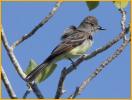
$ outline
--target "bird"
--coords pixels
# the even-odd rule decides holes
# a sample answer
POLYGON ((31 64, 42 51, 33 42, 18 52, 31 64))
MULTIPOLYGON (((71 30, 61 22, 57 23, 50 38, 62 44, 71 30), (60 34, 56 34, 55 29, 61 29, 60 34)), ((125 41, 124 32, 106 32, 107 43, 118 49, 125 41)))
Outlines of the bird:
POLYGON ((87 50, 90 49, 93 43, 93 37, 94 33, 95 33, 99 30, 106 30, 98 24, 98 20, 93 16, 88 16, 84 18, 78 27, 74 26, 70 26, 69 28, 65 30, 63 35, 61 37, 61 42, 56 46, 48 57, 39 65, 28 74, 25 79, 27 82, 31 82, 35 80, 38 75, 46 68, 50 66, 51 67, 59 61, 63 59, 68 59, 72 61, 73 58, 76 58, 86 53, 87 50))

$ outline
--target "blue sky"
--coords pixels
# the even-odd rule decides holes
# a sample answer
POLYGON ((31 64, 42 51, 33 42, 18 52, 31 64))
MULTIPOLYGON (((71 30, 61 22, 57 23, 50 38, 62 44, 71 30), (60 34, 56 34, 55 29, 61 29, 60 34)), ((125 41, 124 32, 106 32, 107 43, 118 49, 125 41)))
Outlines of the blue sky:
MULTIPOLYGON (((64 29, 71 25, 75 25, 78 26, 81 21, 82 21, 84 17, 91 15, 97 17, 101 26, 107 29, 106 31, 101 31, 97 32, 94 36, 94 43, 91 49, 87 53, 91 52, 105 44, 110 40, 117 36, 121 30, 120 22, 121 16, 119 12, 115 7, 112 2, 101 2, 99 7, 90 12, 84 2, 64 2, 61 6, 53 18, 39 30, 36 33, 36 34, 17 47, 16 46, 15 53, 21 65, 23 70, 25 70, 29 63, 30 59, 34 59, 39 65, 47 57, 53 49, 60 41, 60 37, 63 33, 64 29)), ((91 82, 78 98, 130 98, 130 45, 128 45, 120 56, 111 63, 93 80, 91 82)), ((31 31, 31 29, 41 21, 51 10, 55 3, 53 2, 2 2, 2 21, 3 27, 8 39, 10 44, 21 37, 23 35, 31 31)), ((67 91, 62 97, 66 97, 70 95, 75 89, 75 87, 80 85, 82 81, 88 77, 96 68, 96 67, 116 50, 122 42, 121 41, 108 50, 97 56, 88 61, 84 61, 78 68, 78 69, 71 73, 65 80, 64 87, 67 91)), ((19 77, 14 68, 8 57, 4 48, 3 47, 2 58, 2 64, 15 91, 18 97, 22 97, 27 88, 25 82, 19 77)), ((58 82, 60 75, 62 69, 70 64, 69 60, 66 60, 58 62, 58 66, 54 73, 44 82, 38 85, 39 87, 46 98, 53 98, 55 94, 58 82)), ((128 25, 130 21, 130 5, 126 8, 127 14, 127 20, 126 25, 128 25)), ((2 94, 3 98, 8 98, 8 95, 3 84, 2 85, 2 94)), ((35 98, 35 96, 32 92, 28 97, 31 98, 35 98)))

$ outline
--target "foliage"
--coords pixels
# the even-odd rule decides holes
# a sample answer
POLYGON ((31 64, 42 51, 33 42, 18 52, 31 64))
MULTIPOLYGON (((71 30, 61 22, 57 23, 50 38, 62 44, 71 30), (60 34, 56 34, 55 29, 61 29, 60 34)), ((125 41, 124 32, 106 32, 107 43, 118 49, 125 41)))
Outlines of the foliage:
MULTIPOLYGON (((114 4, 116 8, 120 9, 124 9, 126 6, 127 8, 127 6, 129 2, 129 0, 127 1, 128 0, 124 1, 113 1, 113 5, 114 4)), ((98 7, 100 2, 98 1, 87 1, 86 3, 88 8, 90 11, 98 7)))
POLYGON ((95 2, 91 1, 87 1, 86 3, 88 8, 89 8, 90 11, 94 9, 99 5, 99 1, 93 1, 95 2))
MULTIPOLYGON (((46 79, 52 74, 55 69, 57 65, 58 64, 54 64, 51 66, 49 66, 42 71, 35 80, 37 82, 35 83, 40 83, 46 79)), ((33 69, 34 69, 39 65, 32 59, 31 59, 27 68, 25 72, 27 76, 33 69)))
POLYGON ((123 9, 127 6, 129 1, 113 1, 114 5, 119 9, 123 9))

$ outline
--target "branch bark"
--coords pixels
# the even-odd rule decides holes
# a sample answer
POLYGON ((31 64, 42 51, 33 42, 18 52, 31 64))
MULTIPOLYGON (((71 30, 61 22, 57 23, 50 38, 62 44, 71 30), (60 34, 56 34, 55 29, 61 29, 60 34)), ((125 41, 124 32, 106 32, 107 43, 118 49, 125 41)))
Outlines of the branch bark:
POLYGON ((28 94, 32 91, 28 89, 28 91, 27 89, 23 96, 23 99, 26 99, 28 95, 28 94))
MULTIPOLYGON (((121 25, 122 31, 124 31, 125 33, 126 28, 125 24, 126 20, 126 11, 123 9, 119 9, 120 12, 122 17, 121 18, 121 25)), ((126 39, 126 34, 123 38, 124 42, 126 39)))
POLYGON ((5 48, 10 59, 16 70, 20 77, 24 80, 26 76, 26 75, 23 71, 16 57, 15 56, 15 55, 12 48, 10 47, 7 39, 3 29, 2 30, 1 34, 2 38, 2 42, 5 48))
POLYGON ((35 82, 33 83, 29 83, 30 86, 33 91, 39 99, 43 99, 44 97, 40 90, 39 89, 36 83, 35 82))
MULTIPOLYGON (((2 28, 1 36, 2 38, 2 42, 5 48, 10 59, 16 70, 20 77, 24 80, 26 76, 26 75, 23 71, 15 55, 13 51, 13 48, 9 46, 9 44, 5 34, 2 28)), ((43 98, 43 96, 39 89, 38 89, 37 85, 33 86, 35 85, 31 83, 30 85, 32 89, 38 98, 43 98)))
POLYGON ((10 98, 14 99, 18 98, 17 97, 11 85, 10 81, 9 81, 7 76, 3 68, 2 69, 2 73, 1 71, 2 79, 2 80, 6 88, 7 92, 10 97, 10 98))
POLYGON ((60 79, 58 85, 58 86, 55 97, 57 99, 61 98, 60 97, 63 93, 63 84, 67 74, 67 69, 65 68, 64 67, 61 73, 60 79))
POLYGON ((11 47, 14 48, 27 39, 34 35, 37 30, 39 29, 49 21, 49 19, 53 17, 60 6, 61 4, 61 2, 57 2, 51 11, 52 12, 48 12, 50 13, 37 25, 28 33, 24 35, 19 39, 12 44, 11 47))
MULTIPOLYGON (((123 31, 117 36, 112 40, 110 41, 105 45, 98 49, 94 51, 88 55, 83 55, 74 62, 74 65, 69 66, 67 69, 65 67, 65 73, 64 73, 61 74, 57 89, 55 97, 57 99, 61 97, 62 93, 62 87, 64 83, 64 81, 68 74, 69 74, 76 69, 77 69, 78 65, 82 63, 84 60, 88 60, 94 57, 104 51, 108 49, 114 45, 116 43, 123 38, 125 34, 129 32, 130 25, 127 29, 126 27, 126 31, 124 33, 123 31)), ((63 72, 64 68, 62 71, 63 72)))
POLYGON ((130 39, 126 40, 125 40, 123 44, 122 42, 122 45, 109 57, 103 62, 101 63, 99 67, 97 67, 97 69, 85 80, 84 80, 80 86, 76 88, 75 92, 70 96, 70 98, 74 98, 79 95, 80 95, 80 94, 92 80, 105 68, 106 68, 106 66, 110 63, 117 57, 121 54, 130 41, 130 39))

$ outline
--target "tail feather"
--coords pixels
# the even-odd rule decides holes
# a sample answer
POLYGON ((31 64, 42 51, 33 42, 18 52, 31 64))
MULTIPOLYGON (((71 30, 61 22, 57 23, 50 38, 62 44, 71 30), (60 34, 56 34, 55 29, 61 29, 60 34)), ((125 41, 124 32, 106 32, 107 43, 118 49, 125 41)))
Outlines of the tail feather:
POLYGON ((50 55, 43 63, 39 65, 32 71, 26 76, 25 81, 30 82, 32 82, 39 74, 40 73, 47 67, 48 67, 49 64, 52 63, 52 62, 57 55, 50 55))
POLYGON ((32 71, 30 71, 32 72, 28 74, 25 79, 27 82, 31 82, 38 76, 41 71, 49 65, 49 63, 43 63, 38 66, 32 71))

